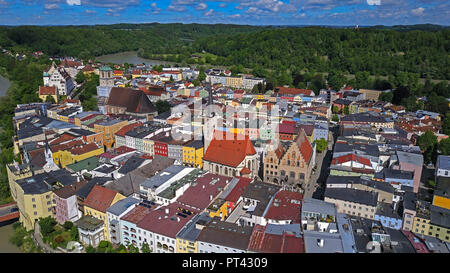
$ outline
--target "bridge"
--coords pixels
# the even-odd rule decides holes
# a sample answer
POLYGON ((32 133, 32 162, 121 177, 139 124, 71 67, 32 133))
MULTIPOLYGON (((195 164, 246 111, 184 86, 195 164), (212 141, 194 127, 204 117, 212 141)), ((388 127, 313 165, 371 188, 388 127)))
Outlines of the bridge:
POLYGON ((18 219, 20 215, 16 202, 12 202, 12 203, 1 205, 0 206, 0 224, 16 219, 18 219))

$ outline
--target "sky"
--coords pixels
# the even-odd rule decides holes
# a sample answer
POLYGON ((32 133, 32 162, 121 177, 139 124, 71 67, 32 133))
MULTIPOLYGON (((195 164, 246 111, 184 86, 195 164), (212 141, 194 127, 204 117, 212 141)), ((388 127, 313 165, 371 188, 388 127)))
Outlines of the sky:
POLYGON ((446 0, 279 0, 205 0, 201 1, 185 0, 0 0, 0 25, 85 25, 127 23, 150 23, 154 22, 165 23, 192 23, 213 24, 217 23, 232 24, 261 25, 334 25, 338 26, 369 25, 405 25, 431 23, 450 26, 450 1, 446 0))

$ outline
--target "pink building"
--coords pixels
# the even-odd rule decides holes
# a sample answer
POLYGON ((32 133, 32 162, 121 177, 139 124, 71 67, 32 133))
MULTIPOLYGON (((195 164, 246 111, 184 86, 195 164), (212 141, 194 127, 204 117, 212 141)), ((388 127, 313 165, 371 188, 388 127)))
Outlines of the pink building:
POLYGON ((67 221, 71 221, 73 222, 78 220, 81 216, 78 209, 77 198, 76 193, 88 182, 84 180, 64 187, 54 191, 55 213, 55 218, 58 223, 63 224, 67 221))
POLYGON ((397 169, 401 170, 414 172, 414 177, 413 190, 416 194, 418 192, 419 188, 423 165, 423 155, 421 154, 411 153, 399 151, 397 151, 397 162, 394 163, 393 169, 397 169))

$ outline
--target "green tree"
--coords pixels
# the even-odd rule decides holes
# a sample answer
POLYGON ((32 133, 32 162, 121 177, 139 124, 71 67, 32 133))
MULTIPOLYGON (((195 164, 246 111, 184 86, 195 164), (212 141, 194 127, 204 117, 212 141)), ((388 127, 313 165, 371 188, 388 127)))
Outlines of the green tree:
POLYGON ((338 71, 331 71, 328 76, 328 85, 332 87, 335 90, 340 90, 345 83, 346 81, 346 79, 342 72, 338 71))
POLYGON ((328 144, 328 142, 324 139, 322 138, 318 140, 315 140, 316 146, 316 148, 318 152, 323 152, 326 148, 327 150, 328 144))
POLYGON ((71 230, 74 225, 73 222, 69 221, 66 221, 63 225, 64 229, 67 230, 71 230))
POLYGON ((379 101, 390 102, 392 102, 393 96, 393 92, 382 92, 379 97, 379 101))
POLYGON ((78 241, 79 239, 79 234, 78 229, 74 224, 70 230, 70 236, 72 241, 78 241))
POLYGON ((93 246, 89 245, 85 248, 86 253, 96 253, 96 250, 93 246))
POLYGON ((50 234, 55 231, 55 227, 57 223, 55 219, 50 216, 49 216, 45 218, 40 218, 38 223, 39 223, 41 233, 43 236, 44 237, 48 236, 50 234))
POLYGON ((169 111, 170 111, 171 107, 170 103, 168 101, 158 100, 155 105, 157 107, 158 113, 159 114, 169 111))
POLYGON ((349 110, 349 106, 347 105, 345 105, 343 109, 343 113, 346 115, 349 115, 350 111, 349 110))
POLYGON ((337 114, 339 111, 339 107, 337 105, 333 105, 332 108, 332 113, 337 114))
POLYGON ((50 103, 55 104, 56 102, 53 96, 49 95, 47 96, 46 97, 45 102, 46 102, 50 103))
POLYGON ((437 147, 437 137, 432 131, 428 130, 418 138, 418 144, 422 151, 424 155, 424 161, 425 163, 430 162, 435 162, 434 154, 436 153, 437 147))
POLYGON ((337 122, 339 122, 339 118, 337 114, 334 114, 332 117, 332 121, 337 122))
POLYGON ((131 244, 129 244, 128 247, 128 253, 139 253, 139 248, 138 248, 131 244))
POLYGON ((75 81, 79 84, 80 84, 86 80, 86 75, 81 71, 79 72, 78 72, 75 78, 75 81))
POLYGON ((151 253, 151 251, 149 245, 147 243, 143 243, 142 247, 141 248, 142 253, 151 253))
POLYGON ((439 150, 442 155, 450 155, 450 138, 444 138, 446 139, 442 139, 439 143, 439 150))

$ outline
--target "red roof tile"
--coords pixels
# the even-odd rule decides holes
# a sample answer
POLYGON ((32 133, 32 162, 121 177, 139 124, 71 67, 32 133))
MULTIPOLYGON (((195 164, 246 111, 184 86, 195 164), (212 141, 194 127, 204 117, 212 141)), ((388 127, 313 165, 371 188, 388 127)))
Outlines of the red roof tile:
POLYGON ((70 150, 70 153, 75 155, 79 155, 87 153, 95 150, 100 148, 94 143, 90 143, 83 146, 74 148, 70 150))
POLYGON ((285 233, 282 235, 280 235, 265 233, 265 227, 258 225, 257 224, 253 230, 252 235, 250 239, 248 249, 251 251, 262 253, 304 253, 304 243, 303 238, 292 235, 285 233))
POLYGON ((115 133, 115 135, 123 137, 125 136, 125 134, 137 127, 141 126, 144 123, 139 122, 135 122, 124 126, 119 130, 115 133))
POLYGON ((224 199, 227 201, 231 202, 236 203, 241 195, 242 195, 246 188, 253 180, 249 178, 240 177, 236 177, 240 180, 239 181, 232 190, 224 199))
POLYGON ((106 209, 110 207, 112 204, 112 202, 118 193, 116 191, 96 185, 95 185, 87 197, 84 203, 84 205, 95 210, 106 213, 106 209))
POLYGON ((232 179, 229 177, 208 173, 201 177, 196 178, 196 184, 191 185, 177 200, 180 204, 188 205, 195 208, 202 210, 206 209, 209 205, 216 197, 223 190, 227 184, 227 179, 229 183, 232 179), (211 182, 216 181, 215 184, 211 182))
POLYGON ((274 199, 264 217, 267 219, 270 219, 279 221, 288 220, 292 220, 291 224, 296 223, 300 223, 301 205, 301 200, 303 200, 303 195, 299 193, 285 190, 282 190, 275 195, 274 199))
POLYGON ((165 236, 175 239, 176 235, 186 224, 189 221, 200 211, 194 210, 182 205, 177 202, 168 205, 155 210, 150 211, 137 225, 139 228, 150 231, 165 236), (193 212, 185 218, 177 215, 180 210, 178 209, 184 209, 193 212), (166 209, 168 210, 168 214, 166 214, 166 209))
POLYGON ((347 154, 349 155, 344 155, 339 157, 333 158, 332 163, 333 164, 342 164, 346 162, 353 161, 355 161, 367 166, 371 166, 370 160, 361 156, 360 156, 353 154, 347 154))
POLYGON ((39 94, 42 95, 55 95, 57 94, 56 89, 57 91, 56 86, 39 86, 39 94))
POLYGON ((309 141, 306 136, 305 132, 302 128, 296 140, 296 142, 298 146, 303 158, 306 161, 304 162, 309 162, 312 157, 313 150, 311 145, 309 141))
POLYGON ((206 152, 203 158, 204 160, 232 167, 236 167, 244 160, 246 156, 257 154, 248 136, 244 136, 244 140, 238 139, 238 134, 224 134, 222 139, 217 139, 217 133, 210 143, 206 152))
POLYGON ((279 86, 281 87, 276 87, 276 90, 278 90, 278 94, 283 95, 296 95, 301 94, 308 95, 308 96, 312 95, 313 90, 304 89, 290 88, 286 87, 283 87, 279 86))

